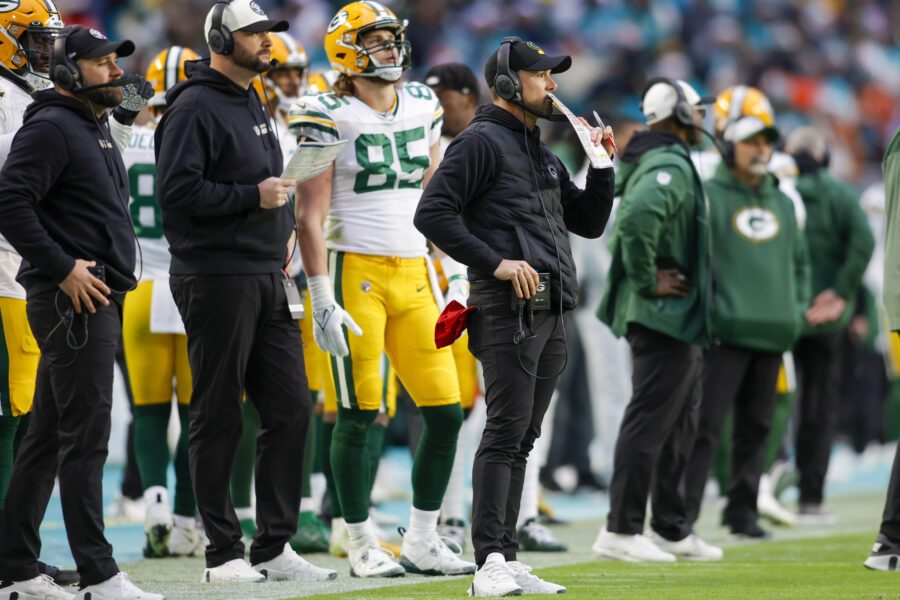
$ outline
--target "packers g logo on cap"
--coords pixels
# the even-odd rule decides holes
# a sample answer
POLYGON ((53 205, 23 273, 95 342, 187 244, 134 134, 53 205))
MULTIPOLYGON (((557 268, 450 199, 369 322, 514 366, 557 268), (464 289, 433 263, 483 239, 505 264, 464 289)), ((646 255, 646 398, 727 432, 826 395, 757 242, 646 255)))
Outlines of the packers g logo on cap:
POLYGON ((735 230, 743 237, 754 243, 765 242, 772 240, 780 230, 780 224, 776 215, 770 211, 759 207, 743 208, 737 212, 733 219, 733 225, 735 230))
POLYGON ((255 13, 261 16, 265 16, 264 12, 259 5, 255 1, 251 1, 249 4, 250 9, 255 13))
POLYGON ((536 52, 540 55, 544 55, 545 54, 543 50, 533 42, 529 41, 525 43, 527 46, 536 52))

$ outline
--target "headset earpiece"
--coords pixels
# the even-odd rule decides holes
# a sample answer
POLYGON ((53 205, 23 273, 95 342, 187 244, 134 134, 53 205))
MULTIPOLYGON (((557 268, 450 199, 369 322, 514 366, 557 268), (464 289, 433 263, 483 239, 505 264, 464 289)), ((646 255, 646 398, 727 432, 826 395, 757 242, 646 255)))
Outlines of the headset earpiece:
POLYGON ((234 49, 234 40, 232 32, 227 26, 223 25, 223 19, 224 13, 231 0, 218 0, 213 9, 211 28, 207 36, 207 41, 213 53, 224 55, 231 55, 234 49))
POLYGON ((643 104, 643 99, 651 87, 656 84, 661 83, 668 85, 676 92, 676 103, 672 110, 671 116, 675 122, 685 127, 693 127, 694 108, 688 101, 683 90, 678 82, 670 78, 659 76, 652 78, 646 83, 641 95, 641 109, 643 104))
POLYGON ((501 99, 518 104, 522 102, 521 93, 521 84, 517 74, 510 69, 509 57, 512 45, 518 42, 522 42, 521 38, 511 36, 503 39, 498 51, 497 62, 497 71, 493 82, 493 86, 497 94, 501 99))
POLYGON ((68 91, 73 91, 82 87, 81 74, 80 69, 77 64, 70 60, 66 51, 66 46, 68 33, 57 37, 54 41, 53 49, 51 59, 51 81, 61 89, 68 91))
POLYGON ((724 141, 723 146, 723 150, 722 155, 723 161, 728 168, 733 168, 735 163, 734 150, 734 143, 730 141, 724 141))

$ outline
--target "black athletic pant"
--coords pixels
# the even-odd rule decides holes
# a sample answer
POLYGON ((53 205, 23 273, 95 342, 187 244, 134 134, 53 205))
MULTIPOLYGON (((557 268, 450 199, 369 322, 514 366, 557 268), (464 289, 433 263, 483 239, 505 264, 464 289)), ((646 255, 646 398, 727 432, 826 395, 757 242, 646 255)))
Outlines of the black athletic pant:
POLYGON ((689 523, 691 528, 698 518, 710 469, 716 453, 725 419, 734 408, 734 421, 728 501, 722 521, 736 531, 744 531, 757 521, 757 500, 759 480, 764 468, 766 442, 774 411, 776 385, 781 359, 781 354, 758 352, 732 346, 719 346, 705 351, 702 382, 702 400, 700 405, 697 434, 685 474, 685 497, 687 502, 689 523))
POLYGON ((134 500, 142 498, 143 494, 143 487, 137 465, 136 454, 133 440, 134 434, 134 399, 130 381, 124 349, 124 344, 120 335, 119 343, 116 354, 116 363, 121 373, 128 401, 130 418, 126 436, 126 456, 121 487, 122 496, 134 500))
POLYGON ((119 570, 112 556, 112 548, 104 536, 102 493, 102 474, 110 435, 114 363, 121 327, 121 298, 97 309, 96 314, 73 314, 62 326, 60 314, 71 309, 71 302, 63 292, 51 291, 27 299, 27 313, 30 325, 41 351, 30 425, 17 457, 8 493, 0 535, 0 580, 19 581, 33 578, 39 575, 37 561, 41 547, 39 528, 58 474, 61 501, 67 536, 83 586, 97 584, 117 574, 119 570))
POLYGON ((200 516, 210 543, 206 549, 206 567, 215 567, 245 555, 241 532, 229 492, 230 474, 242 429, 242 396, 245 391, 260 413, 261 427, 258 435, 255 471, 256 508, 258 530, 250 549, 250 562, 256 564, 277 557, 296 530, 301 492, 301 466, 312 405, 305 374, 299 330, 288 309, 280 273, 259 275, 208 275, 172 276, 169 283, 186 328, 193 381, 189 440, 190 470, 200 516))
POLYGON ((880 528, 880 532, 896 543, 900 543, 900 445, 898 445, 895 455, 886 499, 880 528))
POLYGON ((541 424, 565 361, 565 340, 562 321, 558 313, 549 311, 534 312, 531 320, 526 312, 521 319, 524 338, 518 345, 512 340, 520 328, 520 320, 510 307, 510 284, 504 282, 501 286, 491 285, 486 288, 474 284, 468 302, 479 309, 468 316, 469 348, 482 365, 485 379, 487 420, 473 466, 473 511, 472 534, 476 563, 482 565, 490 553, 499 552, 509 561, 516 560, 518 545, 516 530, 527 458, 541 431, 541 424), (537 379, 524 370, 523 366, 533 373, 547 379, 537 379))
POLYGON ((702 357, 700 348, 638 325, 629 326, 627 337, 633 355, 632 397, 626 409, 617 439, 614 456, 614 468, 610 488, 610 510, 607 523, 608 531, 621 534, 641 534, 644 528, 647 500, 652 488, 652 529, 667 539, 678 542, 690 533, 683 494, 680 484, 694 436, 696 424, 696 408, 702 357))
POLYGON ((798 399, 799 413, 796 442, 796 462, 799 474, 800 503, 819 504, 823 501, 824 485, 829 463, 832 440, 838 416, 840 376, 840 345, 841 333, 802 337, 796 344, 793 351, 798 377, 798 399))

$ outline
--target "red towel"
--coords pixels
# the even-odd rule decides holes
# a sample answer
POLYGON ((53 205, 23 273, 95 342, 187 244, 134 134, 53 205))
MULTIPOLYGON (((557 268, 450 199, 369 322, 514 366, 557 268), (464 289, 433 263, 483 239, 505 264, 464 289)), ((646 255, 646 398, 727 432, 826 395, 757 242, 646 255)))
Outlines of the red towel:
POLYGON ((476 310, 475 306, 465 307, 457 301, 453 299, 444 309, 438 319, 435 326, 435 343, 437 348, 441 348, 450 345, 458 339, 467 327, 467 320, 469 312, 476 310))

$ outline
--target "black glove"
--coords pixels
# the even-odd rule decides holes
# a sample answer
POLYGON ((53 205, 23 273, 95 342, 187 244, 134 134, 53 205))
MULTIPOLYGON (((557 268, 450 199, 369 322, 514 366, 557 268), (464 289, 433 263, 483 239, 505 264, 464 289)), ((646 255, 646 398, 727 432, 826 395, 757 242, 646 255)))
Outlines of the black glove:
POLYGON ((135 83, 131 83, 123 87, 123 100, 113 111, 113 116, 117 121, 123 125, 129 126, 133 124, 138 114, 148 103, 155 93, 152 85, 141 76, 135 83))

